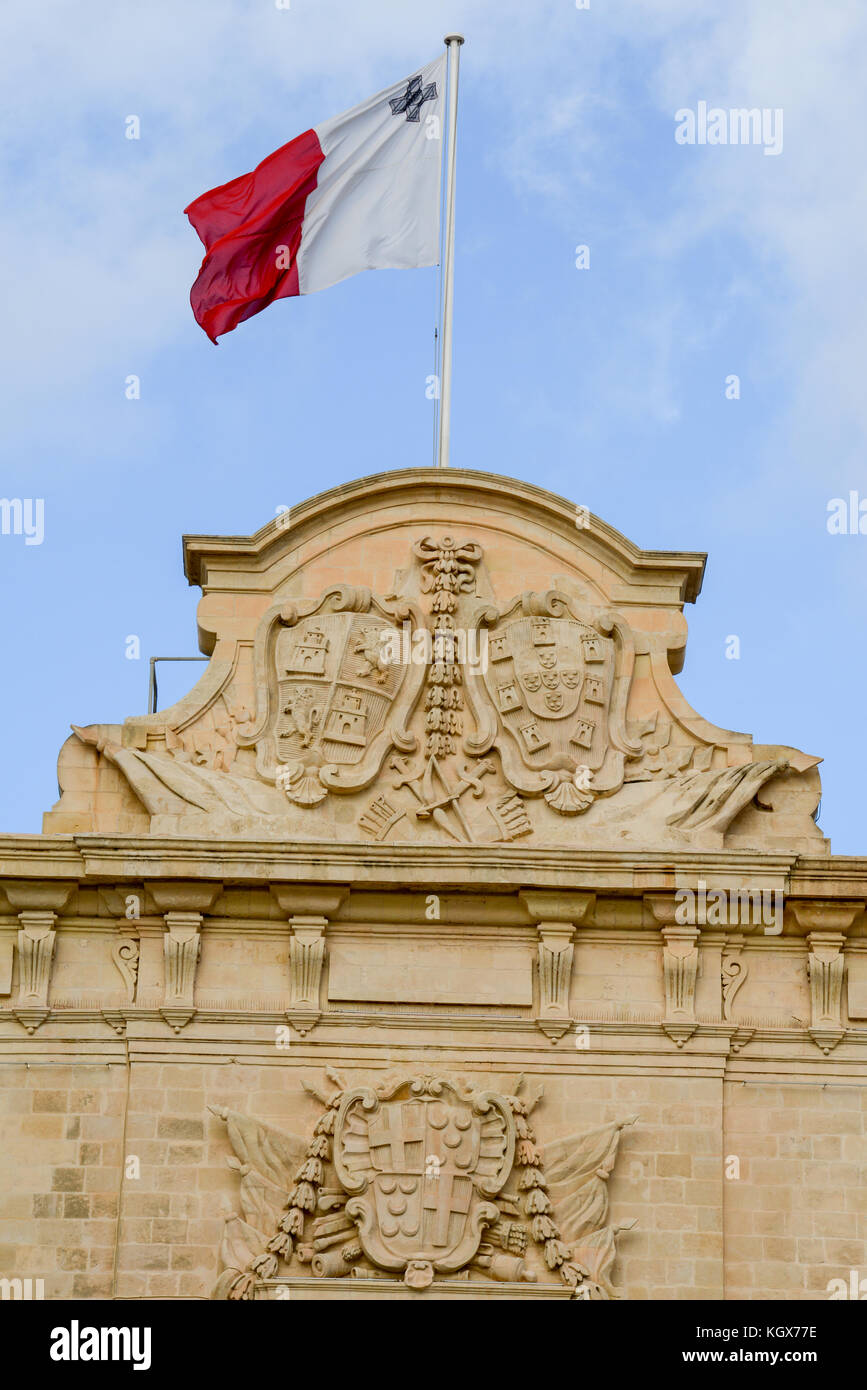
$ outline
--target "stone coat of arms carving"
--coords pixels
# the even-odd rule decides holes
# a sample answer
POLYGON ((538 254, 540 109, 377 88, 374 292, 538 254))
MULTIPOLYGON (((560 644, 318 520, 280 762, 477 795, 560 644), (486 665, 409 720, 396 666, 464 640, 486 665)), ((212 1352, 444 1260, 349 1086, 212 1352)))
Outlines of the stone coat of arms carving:
POLYGON ((611 1281, 616 1235, 634 1224, 610 1225, 607 1183, 617 1157, 622 1129, 635 1122, 635 1116, 538 1146, 528 1118, 543 1093, 520 1077, 510 1091, 473 1090, 464 1083, 435 1076, 390 1077, 372 1085, 350 1086, 330 1068, 331 1092, 305 1081, 304 1088, 324 1106, 311 1139, 280 1133, 249 1117, 217 1107, 213 1112, 226 1122, 234 1154, 227 1162, 240 1173, 240 1215, 228 1217, 221 1252, 224 1267, 212 1297, 233 1300, 275 1296, 273 1289, 299 1278, 401 1278, 408 1289, 421 1290, 438 1281, 464 1277, 516 1284, 540 1282, 569 1287, 577 1297, 600 1299, 616 1296, 611 1281))
POLYGON ((150 817, 152 833, 236 833, 397 843, 562 846, 653 845, 658 848, 721 847, 743 811, 747 826, 771 833, 779 809, 779 836, 795 833, 806 848, 822 840, 811 816, 817 801, 816 759, 778 745, 756 748, 747 736, 716 728, 692 711, 674 684, 667 654, 677 635, 672 615, 664 611, 666 647, 657 628, 606 604, 603 590, 565 575, 551 588, 508 598, 496 593, 484 546, 470 534, 415 538, 386 598, 361 585, 333 584, 316 598, 281 599, 263 613, 251 644, 237 640, 233 657, 222 656, 192 694, 172 710, 116 726, 75 727, 76 736, 119 770, 150 817))
POLYGON ((470 1101, 460 1096, 446 1081, 417 1079, 397 1087, 391 1100, 382 1100, 368 1087, 351 1091, 343 1098, 335 1126, 334 1159, 338 1178, 347 1192, 357 1193, 346 1206, 346 1214, 357 1221, 361 1246, 378 1267, 404 1272, 411 1264, 418 1273, 423 1267, 439 1273, 458 1270, 476 1255, 486 1225, 495 1224, 501 1213, 489 1199, 499 1193, 512 1169, 515 1141, 514 1119, 504 1099, 492 1093, 475 1094, 470 1101))
POLYGON ((276 605, 263 617, 256 639, 256 675, 262 699, 256 722, 238 741, 241 746, 256 746, 256 767, 262 777, 278 785, 290 801, 315 806, 331 791, 350 793, 368 785, 376 776, 390 750, 413 751, 418 743, 405 724, 418 697, 424 674, 416 667, 384 659, 390 641, 399 640, 401 622, 423 625, 422 615, 408 602, 385 605, 366 589, 340 585, 326 592, 316 601, 276 605))
POLYGON ((488 630, 488 668, 469 675, 468 684, 479 727, 479 737, 468 742, 474 753, 484 752, 497 740, 506 779, 516 791, 530 796, 542 794, 552 809, 567 815, 586 810, 596 795, 614 792, 623 784, 625 757, 641 753, 641 743, 627 733, 626 708, 634 659, 632 636, 626 624, 612 615, 580 613, 568 597, 553 590, 541 594, 527 593, 503 610, 486 606, 477 613, 476 624, 488 630))

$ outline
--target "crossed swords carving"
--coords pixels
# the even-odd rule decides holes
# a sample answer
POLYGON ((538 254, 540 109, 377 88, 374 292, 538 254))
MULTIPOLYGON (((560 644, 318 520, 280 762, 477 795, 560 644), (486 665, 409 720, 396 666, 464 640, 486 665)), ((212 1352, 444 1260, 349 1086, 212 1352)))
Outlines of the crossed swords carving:
POLYGON ((453 788, 449 787, 435 756, 431 756, 422 774, 411 772, 408 760, 395 756, 389 763, 390 768, 399 774, 393 785, 396 790, 407 786, 420 804, 413 810, 417 819, 423 820, 431 818, 449 837, 457 841, 472 842, 472 835, 459 799, 470 789, 473 797, 478 798, 485 794, 481 778, 496 771, 494 764, 489 760, 484 760, 471 767, 465 764, 460 768, 461 778, 453 788), (449 810, 453 810, 462 834, 456 832, 447 814, 449 810), (434 777, 438 780, 442 793, 438 796, 434 786, 434 777))

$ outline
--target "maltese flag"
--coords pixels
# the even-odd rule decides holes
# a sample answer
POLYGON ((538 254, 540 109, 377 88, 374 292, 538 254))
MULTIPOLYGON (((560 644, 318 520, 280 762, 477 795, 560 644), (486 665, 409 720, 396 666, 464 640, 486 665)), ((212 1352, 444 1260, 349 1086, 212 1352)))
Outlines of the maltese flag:
POLYGON ((423 267, 438 264, 442 138, 447 57, 445 53, 425 67, 344 114, 308 130, 267 157, 254 170, 200 196, 184 210, 207 250, 190 297, 195 318, 212 342, 277 299, 320 291, 366 269, 423 267))

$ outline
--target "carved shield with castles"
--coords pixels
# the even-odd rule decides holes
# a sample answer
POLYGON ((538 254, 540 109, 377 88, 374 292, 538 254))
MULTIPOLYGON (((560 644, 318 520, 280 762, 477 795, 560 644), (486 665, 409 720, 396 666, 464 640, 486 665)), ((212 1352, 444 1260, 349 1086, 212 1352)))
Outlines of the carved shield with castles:
POLYGON ((489 635, 489 662, 484 681, 501 720, 529 766, 543 769, 558 754, 595 769, 602 765, 608 746, 608 714, 615 668, 615 642, 574 619, 545 616, 521 616, 494 626, 489 635))
POLYGON ((421 615, 409 602, 382 603, 366 589, 339 585, 325 592, 318 600, 277 605, 266 614, 257 633, 255 653, 256 678, 261 700, 255 727, 238 742, 243 746, 256 745, 257 771, 273 782, 279 767, 302 768, 321 786, 317 799, 328 791, 349 792, 370 784, 390 749, 413 752, 417 744, 405 725, 420 692, 425 672, 397 658, 405 622, 411 632, 424 623, 421 615))

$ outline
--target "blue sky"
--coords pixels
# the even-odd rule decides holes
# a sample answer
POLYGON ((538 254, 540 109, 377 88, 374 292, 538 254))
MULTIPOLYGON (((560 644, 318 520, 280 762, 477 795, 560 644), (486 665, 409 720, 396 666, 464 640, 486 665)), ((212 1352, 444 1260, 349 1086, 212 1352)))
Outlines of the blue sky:
MULTIPOLYGON (((628 0, 578 11, 572 0, 415 6, 383 0, 293 0, 286 10, 267 0, 150 0, 147 6, 9 1, 0 18, 3 205, 0 224, 5 329, 0 347, 3 413, 0 496, 45 499, 44 543, 0 534, 0 620, 5 676, 0 693, 0 831, 36 831, 56 797, 56 756, 71 723, 116 722, 145 708, 149 654, 194 655, 196 599, 181 573, 181 533, 250 534, 284 506, 356 476, 431 461, 432 418, 424 383, 432 367, 436 271, 366 273, 322 294, 277 303, 212 347, 193 320, 187 297, 202 251, 181 210, 197 194, 251 168, 272 149, 430 60, 451 28, 464 31, 458 159, 453 464, 525 478, 589 507, 644 548, 707 549, 710 558, 679 685, 710 721, 824 756, 821 826, 837 854, 867 853, 864 811, 867 535, 829 535, 828 500, 866 491, 865 430, 867 168, 863 98, 867 12, 856 0, 807 5, 628 0), (783 109, 784 149, 676 144, 674 113, 698 105, 783 109), (141 377, 141 400, 124 398, 127 375, 141 377), (576 245, 590 245, 590 269, 575 269, 576 245), (141 638, 141 660, 125 659, 125 638, 141 638), (740 376, 740 400, 725 399, 726 376, 740 376), (126 116, 140 117, 141 139, 125 139, 126 116), (726 660, 726 638, 740 637, 741 659, 726 660)), ((183 693, 199 671, 163 668, 161 704, 183 693)))

